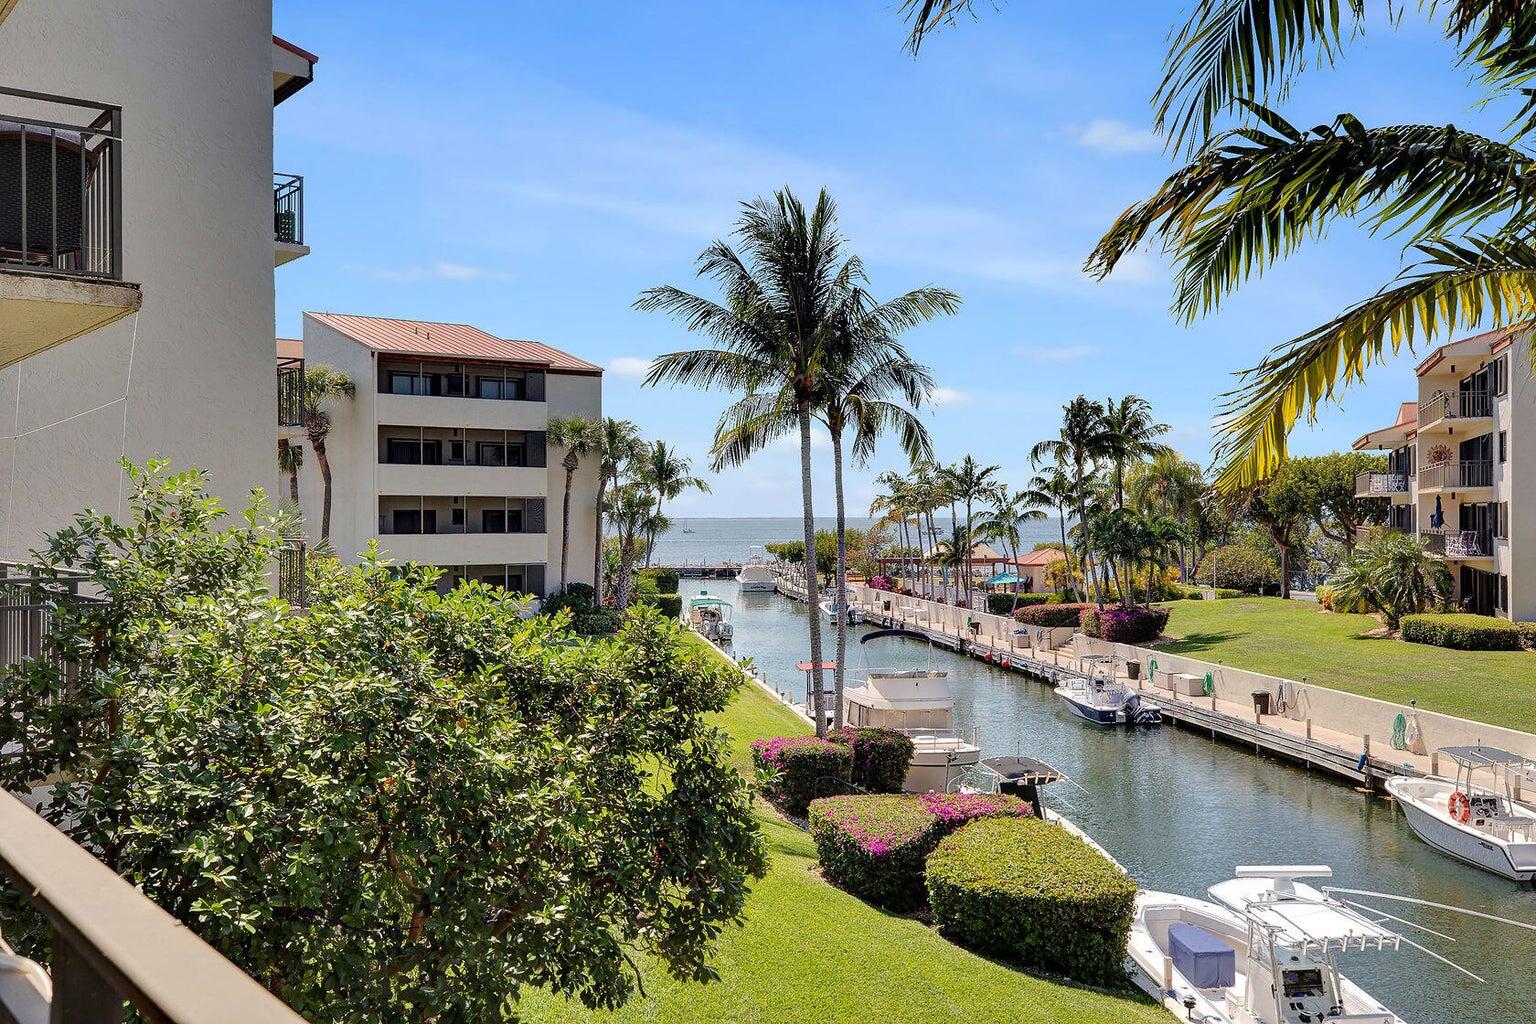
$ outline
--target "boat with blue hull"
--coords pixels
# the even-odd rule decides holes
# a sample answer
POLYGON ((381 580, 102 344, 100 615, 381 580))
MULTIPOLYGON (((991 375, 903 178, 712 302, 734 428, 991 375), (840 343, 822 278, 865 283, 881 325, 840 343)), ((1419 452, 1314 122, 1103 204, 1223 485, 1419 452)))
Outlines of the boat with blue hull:
POLYGON ((1087 721, 1100 726, 1137 725, 1149 726, 1159 724, 1162 718, 1161 707, 1154 702, 1143 700, 1138 692, 1118 681, 1086 677, 1070 677, 1060 681, 1054 691, 1062 698, 1072 712, 1087 721))

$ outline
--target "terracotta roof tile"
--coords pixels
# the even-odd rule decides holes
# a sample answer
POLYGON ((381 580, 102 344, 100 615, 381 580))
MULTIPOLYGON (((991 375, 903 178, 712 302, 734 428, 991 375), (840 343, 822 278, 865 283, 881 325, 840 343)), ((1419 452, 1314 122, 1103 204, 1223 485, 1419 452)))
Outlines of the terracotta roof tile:
POLYGON ((502 339, 467 324, 429 322, 306 311, 305 315, 349 337, 373 351, 416 356, 500 361, 544 366, 557 371, 601 374, 600 367, 542 343, 530 341, 502 339))
POLYGON ((303 358, 304 350, 303 341, 299 339, 277 338, 276 343, 276 355, 278 359, 303 358))
POLYGON ((1014 563, 1021 567, 1033 567, 1044 566, 1065 559, 1065 554, 1057 548, 1044 548, 1021 555, 1014 563))

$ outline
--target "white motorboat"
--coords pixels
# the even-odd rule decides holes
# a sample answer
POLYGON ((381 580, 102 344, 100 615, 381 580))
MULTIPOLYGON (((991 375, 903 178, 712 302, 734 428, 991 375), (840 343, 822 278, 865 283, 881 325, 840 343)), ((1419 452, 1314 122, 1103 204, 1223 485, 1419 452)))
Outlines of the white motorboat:
POLYGON ((1302 878, 1332 876, 1327 866, 1237 867, 1235 878, 1208 889, 1215 902, 1155 891, 1140 892, 1128 945, 1128 963, 1137 984, 1178 1018, 1209 1024, 1404 1024, 1401 1018, 1339 971, 1339 954, 1348 951, 1397 951, 1401 945, 1415 945, 1345 902, 1295 880, 1302 878))
MULTIPOLYGON (((860 623, 862 618, 854 602, 854 595, 850 589, 845 594, 845 608, 848 625, 856 625, 860 623)), ((835 595, 830 595, 818 603, 818 608, 830 623, 836 625, 837 617, 835 595)))
POLYGON ((765 549, 759 546, 753 546, 750 550, 749 560, 741 566, 736 577, 741 593, 773 592, 778 588, 772 565, 766 558, 765 549))
POLYGON ((1156 725, 1162 721, 1162 708, 1157 703, 1142 699, 1138 691, 1117 680, 1099 677, 1073 676, 1060 680, 1054 692, 1064 700, 1071 711, 1087 721, 1102 726, 1125 725, 1156 725))
POLYGON ((733 638, 734 628, 731 622, 732 605, 721 598, 711 596, 706 593, 692 599, 689 604, 689 623, 695 632, 718 644, 729 644, 733 638))
POLYGON ((1443 748, 1438 753, 1456 765, 1455 778, 1431 777, 1423 778, 1391 777, 1385 786, 1403 812, 1410 827, 1419 838, 1442 853, 1511 880, 1526 882, 1536 878, 1536 809, 1517 800, 1515 785, 1518 779, 1536 785, 1536 762, 1509 751, 1481 745, 1443 748), (1479 785, 1474 776, 1487 771, 1487 785, 1479 785))
POLYGON ((844 722, 850 726, 890 728, 910 736, 915 747, 904 786, 910 792, 945 791, 951 783, 976 765, 981 754, 973 732, 966 737, 953 727, 954 702, 947 683, 947 672, 933 668, 931 640, 923 633, 902 629, 883 629, 866 634, 858 639, 866 658, 866 674, 862 684, 844 690, 844 722), (926 668, 872 668, 867 665, 868 642, 901 637, 928 644, 928 658, 926 668))

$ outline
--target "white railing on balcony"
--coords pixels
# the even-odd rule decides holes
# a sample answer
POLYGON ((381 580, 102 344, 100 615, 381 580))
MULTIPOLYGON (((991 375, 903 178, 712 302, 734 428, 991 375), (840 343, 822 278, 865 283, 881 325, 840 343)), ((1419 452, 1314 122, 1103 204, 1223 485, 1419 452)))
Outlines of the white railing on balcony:
POLYGON ((1419 472, 1419 489, 1447 489, 1481 487, 1491 487, 1493 483, 1493 463, 1489 460, 1452 461, 1426 466, 1419 472))
POLYGON ((1405 473, 1379 472, 1366 472, 1357 475, 1355 493, 1357 497, 1375 497, 1408 493, 1408 479, 1405 473))
POLYGON ((1487 417, 1492 416, 1492 397, 1488 391, 1447 391, 1436 393, 1420 404, 1418 421, 1421 425, 1443 419, 1461 419, 1487 417))
POLYGON ((1432 528, 1422 532, 1430 552, 1450 559, 1485 558, 1492 557, 1492 539, 1490 535, 1476 531, 1441 528, 1432 528))

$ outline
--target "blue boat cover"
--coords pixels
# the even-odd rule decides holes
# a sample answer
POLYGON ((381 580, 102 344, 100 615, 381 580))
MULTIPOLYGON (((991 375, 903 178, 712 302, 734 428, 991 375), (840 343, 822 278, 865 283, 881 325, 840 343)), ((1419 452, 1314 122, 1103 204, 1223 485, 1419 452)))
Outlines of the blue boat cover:
POLYGON ((1175 968, 1196 988, 1205 989, 1231 987, 1235 982, 1235 951, 1219 938, 1195 926, 1183 923, 1176 923, 1169 926, 1168 947, 1175 968))

